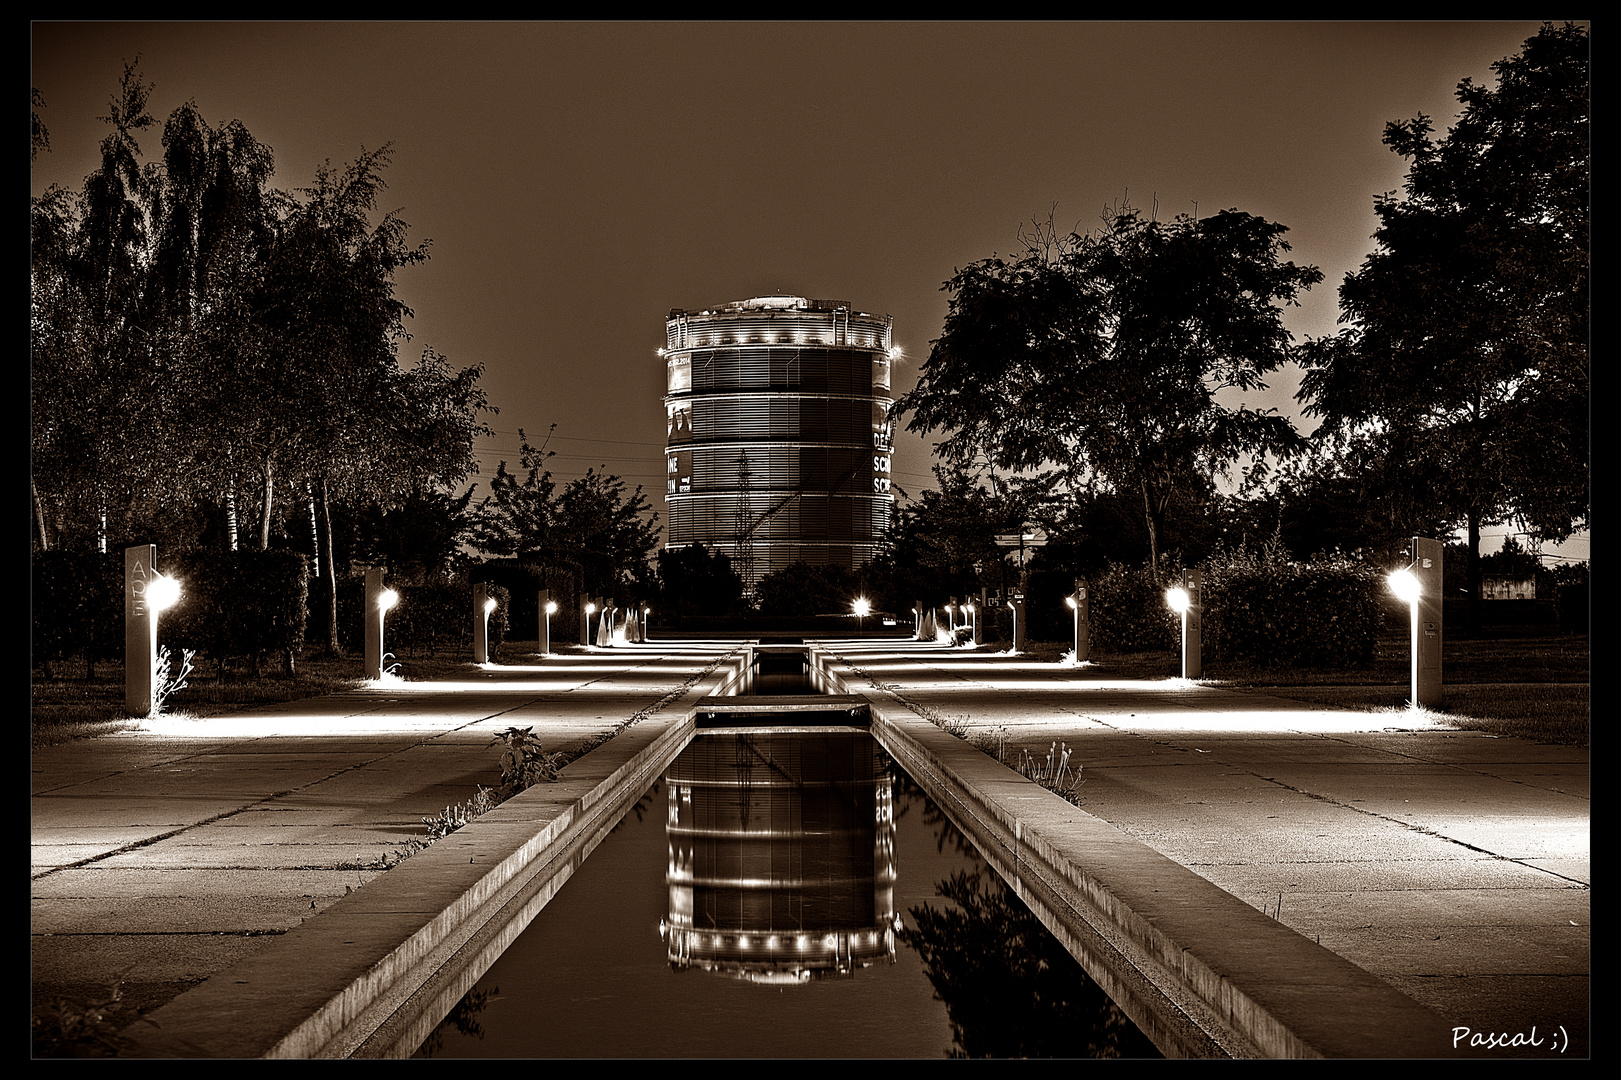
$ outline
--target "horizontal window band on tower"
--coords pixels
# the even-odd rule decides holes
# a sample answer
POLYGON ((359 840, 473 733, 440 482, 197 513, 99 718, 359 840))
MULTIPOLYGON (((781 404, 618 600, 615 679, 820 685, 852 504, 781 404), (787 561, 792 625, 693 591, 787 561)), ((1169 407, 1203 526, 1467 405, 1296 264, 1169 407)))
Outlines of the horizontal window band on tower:
POLYGON ((751 494, 769 491, 785 494, 801 491, 851 495, 883 493, 871 483, 876 476, 889 477, 890 455, 867 448, 792 445, 763 447, 756 444, 745 447, 704 445, 689 449, 673 447, 667 461, 667 480, 675 481, 666 494, 737 491, 742 472, 749 471, 751 494))
POLYGON ((823 398, 800 395, 762 395, 751 397, 728 395, 722 398, 671 399, 669 406, 667 430, 671 442, 731 438, 808 436, 818 441, 872 446, 875 435, 875 418, 879 411, 871 398, 823 398))
POLYGON ((764 574, 799 560, 856 568, 874 555, 894 509, 890 486, 894 426, 889 419, 891 319, 853 311, 846 302, 771 295, 699 312, 673 310, 667 322, 667 493, 667 548, 699 543, 732 555, 749 588, 764 574))
POLYGON ((753 527, 750 535, 757 540, 804 540, 808 542, 878 542, 883 527, 887 527, 891 506, 888 496, 835 496, 795 493, 784 497, 774 493, 770 496, 704 495, 672 498, 667 501, 667 545, 672 546, 701 542, 707 545, 736 539, 740 517, 753 527))

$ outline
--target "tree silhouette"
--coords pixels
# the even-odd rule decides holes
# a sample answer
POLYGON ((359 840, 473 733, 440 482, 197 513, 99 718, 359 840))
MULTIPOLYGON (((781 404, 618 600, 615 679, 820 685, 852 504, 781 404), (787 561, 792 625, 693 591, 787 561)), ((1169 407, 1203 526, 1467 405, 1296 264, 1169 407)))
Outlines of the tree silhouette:
POLYGON ((1340 287, 1342 321, 1352 324, 1338 335, 1308 342, 1301 354, 1306 371, 1299 396, 1308 415, 1323 419, 1318 438, 1343 446, 1366 446, 1386 461, 1391 493, 1415 513, 1437 508, 1468 530, 1470 608, 1479 595, 1479 538, 1481 526, 1512 518, 1542 540, 1562 540, 1587 522, 1589 507, 1589 48, 1586 28, 1545 24, 1518 55, 1496 62, 1497 88, 1459 83, 1460 119, 1444 138, 1434 140, 1429 116, 1387 125, 1383 142, 1410 164, 1404 190, 1377 198, 1376 250, 1340 287))
POLYGON ((1321 279, 1319 271, 1281 261, 1284 227, 1232 209, 1200 220, 1185 216, 1163 223, 1125 205, 1106 214, 1103 227, 1093 234, 1057 236, 1049 224, 1027 239, 1026 253, 1011 261, 989 258, 961 270, 944 286, 952 295, 942 336, 935 341, 915 388, 895 402, 896 415, 910 414, 909 431, 949 433, 937 450, 945 460, 1019 471, 1054 467, 1073 490, 1092 487, 1133 492, 1140 498, 1155 566, 1166 508, 1180 476, 1242 467, 1249 482, 1264 476, 1266 454, 1289 455, 1302 441, 1286 418, 1269 411, 1227 407, 1216 400, 1217 390, 1262 390, 1265 376, 1292 357, 1291 341, 1278 308, 1321 279))

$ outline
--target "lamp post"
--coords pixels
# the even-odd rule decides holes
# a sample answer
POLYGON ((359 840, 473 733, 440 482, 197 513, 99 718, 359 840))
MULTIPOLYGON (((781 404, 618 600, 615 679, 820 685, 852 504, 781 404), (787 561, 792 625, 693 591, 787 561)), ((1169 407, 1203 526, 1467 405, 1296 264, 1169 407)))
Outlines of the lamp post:
POLYGON ((592 644, 590 634, 590 626, 591 616, 598 610, 595 602, 588 599, 583 607, 581 629, 581 642, 582 646, 588 647, 592 644))
POLYGON ((1089 658, 1089 602, 1085 580, 1077 577, 1074 582, 1074 592, 1064 600, 1074 613, 1074 663, 1079 664, 1086 662, 1089 658))
POLYGON ((858 617, 858 631, 864 634, 864 620, 871 610, 870 602, 866 598, 862 597, 856 599, 852 605, 854 614, 858 617))
POLYGON ((1202 645, 1200 615, 1202 611, 1201 576, 1198 571, 1184 570, 1182 586, 1169 589, 1166 594, 1169 605, 1181 614, 1182 630, 1182 679, 1196 679, 1202 676, 1202 645))
POLYGON ((155 545, 136 545, 126 548, 125 571, 125 662, 126 708, 132 716, 143 717, 151 715, 157 707, 157 627, 160 613, 178 602, 180 595, 179 583, 155 570, 155 545))
POLYGON ((1013 632, 1012 651, 1015 655, 1025 653, 1027 630, 1025 612, 1026 601, 1024 595, 1018 594, 1009 597, 1005 603, 1013 613, 1013 632))
POLYGON ((382 678, 384 666, 384 621, 386 614, 398 601, 398 593, 384 587, 384 571, 381 567, 366 570, 365 583, 365 677, 374 681, 382 678))
POLYGON ((1443 702, 1442 660, 1443 620, 1442 544, 1437 540, 1415 537, 1411 540, 1411 564, 1392 573, 1387 578, 1390 588, 1410 607, 1410 707, 1439 708, 1443 702))
POLYGON ((550 590, 541 590, 539 594, 540 620, 542 637, 540 642, 542 655, 550 656, 550 621, 552 614, 558 610, 558 605, 550 599, 550 590))
POLYGON ((490 615, 497 605, 497 601, 489 595, 487 583, 474 583, 473 590, 474 621, 473 658, 474 664, 486 664, 489 660, 488 637, 488 624, 490 615))

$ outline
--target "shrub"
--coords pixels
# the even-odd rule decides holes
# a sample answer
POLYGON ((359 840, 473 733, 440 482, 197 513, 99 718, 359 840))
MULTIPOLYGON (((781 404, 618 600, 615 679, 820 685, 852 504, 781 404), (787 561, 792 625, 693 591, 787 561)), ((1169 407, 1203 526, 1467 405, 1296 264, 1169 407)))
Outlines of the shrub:
POLYGON ((95 660, 119 657, 123 646, 123 555, 63 551, 35 552, 32 561, 32 655, 50 674, 50 664, 81 656, 85 658, 87 678, 93 676, 95 660))
POLYGON ((1328 667, 1362 666, 1370 663, 1385 619, 1383 575, 1374 567, 1339 555, 1321 556, 1307 562, 1290 561, 1279 546, 1268 545, 1259 551, 1218 552, 1204 567, 1203 645, 1207 658, 1245 661, 1269 665, 1328 667))
POLYGON ((1161 651, 1178 647, 1181 620, 1167 605, 1162 582, 1148 566, 1130 567, 1110 564, 1100 576, 1088 582, 1091 640, 1094 647, 1107 652, 1161 651))
POLYGON ((286 671, 291 675, 296 657, 303 651, 308 611, 308 564, 305 556, 291 551, 196 552, 165 562, 160 559, 160 569, 182 581, 182 601, 163 616, 159 624, 160 640, 177 648, 185 646, 201 647, 215 661, 247 657, 256 675, 264 653, 280 654, 286 671))
MULTIPOLYGON (((431 657, 441 647, 471 647, 473 632, 472 586, 464 582, 450 585, 399 586, 400 603, 388 616, 384 640, 387 650, 398 653, 401 648, 426 648, 431 657)), ((509 592, 499 585, 487 584, 489 594, 499 602, 489 618, 489 644, 492 648, 504 641, 508 627, 509 592)))

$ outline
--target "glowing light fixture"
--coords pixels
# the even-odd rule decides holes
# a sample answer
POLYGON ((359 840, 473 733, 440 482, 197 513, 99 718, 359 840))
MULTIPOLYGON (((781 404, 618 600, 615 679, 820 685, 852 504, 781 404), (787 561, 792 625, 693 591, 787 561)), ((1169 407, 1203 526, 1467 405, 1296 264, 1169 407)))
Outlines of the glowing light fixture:
POLYGON ((1422 594, 1422 588, 1417 578, 1409 567, 1391 572, 1386 579, 1392 591, 1405 603, 1410 605, 1418 601, 1422 594))
POLYGON ((378 595, 377 602, 378 610, 384 612, 389 611, 399 603, 399 595, 396 590, 390 589, 385 589, 378 595))
POLYGON ((168 609, 179 601, 181 593, 180 582, 161 573, 151 578, 146 588, 146 601, 153 611, 160 612, 168 609))
MULTIPOLYGON (((1191 605, 1190 597, 1187 591, 1179 586, 1167 590, 1166 597, 1169 605, 1180 614, 1185 614, 1191 605)), ((1073 600, 1070 604, 1073 608, 1073 600)))

